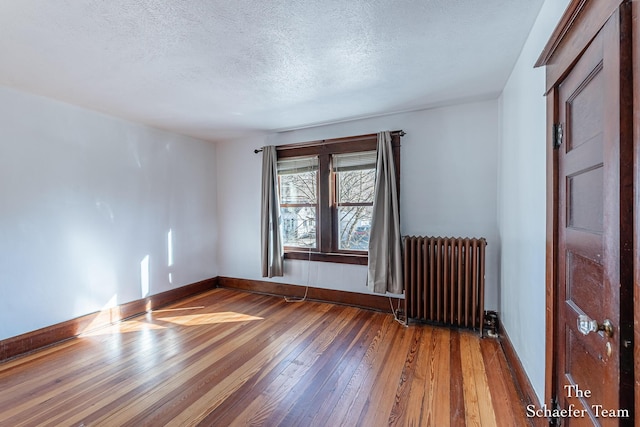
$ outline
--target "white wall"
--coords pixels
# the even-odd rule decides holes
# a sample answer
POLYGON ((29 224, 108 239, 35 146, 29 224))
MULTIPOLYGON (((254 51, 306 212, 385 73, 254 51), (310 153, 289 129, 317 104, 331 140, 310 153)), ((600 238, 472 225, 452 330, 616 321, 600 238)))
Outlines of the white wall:
POLYGON ((569 2, 568 0, 547 0, 542 8, 516 65, 500 98, 501 120, 499 191, 499 218, 500 238, 502 247, 500 308, 501 320, 541 402, 544 394, 545 350, 545 277, 546 159, 546 128, 545 69, 534 69, 533 66, 569 2))
MULTIPOLYGON (((487 308, 497 308, 498 258, 500 252, 497 225, 497 182, 498 106, 497 99, 454 106, 348 122, 270 135, 258 135, 250 138, 219 143, 217 153, 218 191, 219 247, 218 256, 219 273, 224 276, 263 280, 260 276, 259 227, 261 156, 254 154, 253 150, 267 144, 277 145, 402 129, 408 134, 401 140, 401 228, 404 235, 482 236, 488 239, 487 282, 487 308)), ((272 279, 279 282, 366 293, 366 267, 340 264, 287 260, 285 264, 285 277, 272 279)))
POLYGON ((0 87, 0 192, 2 199, 0 210, 0 340, 119 304, 216 276, 215 145, 138 125, 65 104, 0 87), (141 271, 147 264, 148 259, 148 284, 141 271), (170 251, 169 232, 172 242, 170 251))

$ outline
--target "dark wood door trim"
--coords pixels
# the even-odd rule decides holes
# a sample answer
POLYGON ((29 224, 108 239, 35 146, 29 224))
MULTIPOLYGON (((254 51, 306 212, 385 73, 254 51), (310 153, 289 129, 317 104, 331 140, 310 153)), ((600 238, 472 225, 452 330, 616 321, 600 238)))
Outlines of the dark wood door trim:
POLYGON ((634 112, 633 125, 633 141, 634 182, 634 197, 635 201, 634 212, 634 258, 635 262, 634 269, 634 325, 634 358, 635 372, 634 376, 635 388, 635 409, 636 415, 640 414, 640 260, 640 196, 637 191, 640 187, 640 66, 640 0, 634 0, 632 3, 632 38, 633 51, 632 53, 634 89, 633 92, 633 108, 634 112))
POLYGON ((547 170, 546 177, 547 185, 546 240, 546 310, 545 315, 546 325, 545 380, 545 390, 544 403, 550 404, 556 387, 555 368, 555 350, 557 340, 553 326, 556 316, 556 298, 555 285, 557 278, 556 256, 557 250, 558 220, 557 216, 558 194, 558 178, 557 173, 558 161, 557 150, 553 149, 554 131, 552 124, 558 123, 557 88, 553 87, 547 95, 547 170))
MULTIPOLYGON (((634 204, 638 197, 638 186, 634 187, 634 162, 633 158, 634 150, 634 100, 637 96, 637 87, 634 91, 633 72, 634 64, 632 38, 634 28, 639 29, 638 21, 633 22, 632 7, 631 2, 624 2, 620 8, 619 32, 620 36, 620 102, 619 106, 620 134, 620 148, 619 157, 621 173, 620 177, 620 196, 621 200, 620 211, 620 248, 621 260, 620 264, 621 304, 620 322, 621 334, 621 377, 622 387, 630 392, 623 395, 622 405, 634 410, 634 414, 638 414, 639 407, 634 404, 634 398, 633 393, 636 373, 634 369, 635 358, 634 353, 630 348, 634 340, 634 324, 637 320, 636 316, 640 313, 634 312, 634 266, 637 262, 633 252, 634 242, 638 241, 634 234, 634 204)), ((636 63, 640 58, 635 58, 636 63)))
POLYGON ((610 0, 604 1, 572 0, 555 29, 535 65, 536 66, 546 66, 546 90, 548 91, 557 84, 599 31, 607 20, 620 5, 630 0, 610 0))

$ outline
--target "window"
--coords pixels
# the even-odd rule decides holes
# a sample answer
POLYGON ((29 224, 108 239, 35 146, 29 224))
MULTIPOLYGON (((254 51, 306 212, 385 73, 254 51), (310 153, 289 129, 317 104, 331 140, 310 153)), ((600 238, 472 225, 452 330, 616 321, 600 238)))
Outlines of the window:
MULTIPOLYGON (((377 134, 278 147, 278 175, 283 238, 286 258, 361 264, 366 264, 373 208, 373 201, 375 186, 377 134)), ((399 176, 399 149, 400 132, 392 132, 397 179, 399 176)))

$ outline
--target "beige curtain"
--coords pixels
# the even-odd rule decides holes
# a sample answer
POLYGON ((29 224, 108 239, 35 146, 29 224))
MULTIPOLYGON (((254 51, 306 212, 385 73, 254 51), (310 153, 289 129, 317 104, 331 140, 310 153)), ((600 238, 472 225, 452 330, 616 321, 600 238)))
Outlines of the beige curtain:
POLYGON ((278 192, 277 159, 277 155, 275 146, 265 146, 263 150, 262 175, 261 214, 261 248, 262 270, 262 277, 266 277, 283 276, 283 247, 280 226, 280 210, 278 192))
POLYGON ((401 241, 399 218, 399 204, 395 170, 390 132, 386 131, 378 134, 376 177, 371 230, 370 233, 368 259, 368 288, 377 293, 384 293, 388 292, 398 294, 403 293, 401 241))

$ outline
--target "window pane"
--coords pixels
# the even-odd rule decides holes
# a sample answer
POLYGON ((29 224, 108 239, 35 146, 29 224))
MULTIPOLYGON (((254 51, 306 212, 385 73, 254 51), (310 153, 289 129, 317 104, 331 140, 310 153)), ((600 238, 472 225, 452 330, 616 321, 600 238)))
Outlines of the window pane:
POLYGON ((338 207, 339 237, 339 249, 344 250, 368 250, 368 246, 373 206, 350 206, 348 207, 338 207))
POLYGON ((294 173, 279 176, 280 190, 280 204, 317 204, 317 171, 308 171, 310 172, 294 173))
POLYGON ((341 172, 336 173, 337 183, 338 205, 342 203, 372 203, 374 195, 375 173, 375 169, 358 170, 341 172))
POLYGON ((377 151, 367 151, 365 152, 361 152, 341 154, 337 154, 333 155, 333 169, 338 172, 363 169, 375 169, 377 160, 377 151))
POLYGON ((279 175, 294 173, 298 173, 310 171, 316 171, 318 168, 318 164, 319 164, 317 156, 309 156, 305 157, 299 157, 279 159, 277 163, 277 169, 279 175))
POLYGON ((307 248, 317 248, 317 234, 316 230, 317 216, 317 198, 318 156, 307 157, 284 159, 278 161, 279 188, 280 196, 283 239, 284 246, 307 248))
POLYGON ((316 248, 316 207, 281 207, 280 212, 281 212, 283 239, 284 246, 290 246, 308 248, 316 248))
POLYGON ((372 209, 372 205, 366 206, 361 204, 373 204, 375 185, 375 150, 374 152, 356 153, 345 155, 334 156, 334 168, 336 179, 336 187, 338 218, 338 250, 368 250, 372 209))

